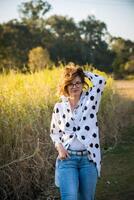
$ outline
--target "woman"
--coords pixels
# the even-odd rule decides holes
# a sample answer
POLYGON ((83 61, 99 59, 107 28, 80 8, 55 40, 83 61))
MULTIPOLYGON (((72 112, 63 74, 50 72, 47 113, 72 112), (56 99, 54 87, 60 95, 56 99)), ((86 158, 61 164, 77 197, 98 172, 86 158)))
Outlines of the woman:
POLYGON ((56 164, 55 177, 56 185, 60 188, 61 200, 94 200, 97 179, 100 175, 101 158, 100 153, 99 133, 98 126, 97 118, 96 113, 97 115, 98 110, 103 89, 106 82, 104 78, 90 72, 86 72, 81 69, 83 68, 72 66, 65 67, 63 77, 62 76, 63 81, 60 87, 60 92, 62 101, 55 104, 54 111, 52 116, 51 127, 51 133, 50 135, 53 141, 58 152, 58 156, 56 160, 56 164), (94 85, 90 88, 84 78, 88 78, 94 85))

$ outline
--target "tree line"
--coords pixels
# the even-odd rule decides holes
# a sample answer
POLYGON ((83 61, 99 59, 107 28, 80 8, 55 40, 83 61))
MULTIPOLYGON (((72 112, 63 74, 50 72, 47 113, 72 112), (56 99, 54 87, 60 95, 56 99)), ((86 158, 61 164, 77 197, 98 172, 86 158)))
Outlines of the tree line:
POLYGON ((118 77, 124 77, 125 75, 134 73, 134 43, 130 40, 126 40, 120 37, 114 37, 110 35, 104 22, 97 20, 95 16, 91 15, 87 16, 87 18, 76 23, 73 18, 59 15, 53 15, 49 17, 45 17, 52 7, 47 1, 39 0, 32 0, 21 4, 18 8, 20 19, 13 19, 5 23, 0 24, 0 72, 12 70, 17 70, 24 72, 36 71, 44 68, 48 66, 57 65, 60 63, 67 64, 69 61, 79 65, 84 65, 88 64, 94 66, 98 69, 107 72, 113 72, 118 77))

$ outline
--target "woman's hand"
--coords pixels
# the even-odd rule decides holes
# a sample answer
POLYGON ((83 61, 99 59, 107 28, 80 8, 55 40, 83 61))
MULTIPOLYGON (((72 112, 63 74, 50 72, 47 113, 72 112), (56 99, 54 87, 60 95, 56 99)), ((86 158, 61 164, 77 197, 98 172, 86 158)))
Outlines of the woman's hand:
POLYGON ((55 146, 58 152, 59 153, 58 158, 62 160, 67 159, 65 158, 69 157, 69 155, 66 149, 64 149, 63 145, 60 143, 56 144, 55 146))

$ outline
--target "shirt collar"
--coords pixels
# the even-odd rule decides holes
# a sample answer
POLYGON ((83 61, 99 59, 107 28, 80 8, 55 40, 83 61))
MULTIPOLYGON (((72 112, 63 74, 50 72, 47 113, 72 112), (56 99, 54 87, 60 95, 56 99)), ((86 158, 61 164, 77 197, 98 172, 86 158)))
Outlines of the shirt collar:
POLYGON ((60 95, 60 99, 63 101, 61 102, 68 102, 68 97, 67 97, 63 95, 61 97, 60 95))
MULTIPOLYGON (((61 102, 69 102, 69 98, 63 95, 61 97, 60 95, 60 99, 63 101, 61 102)), ((84 96, 84 92, 82 92, 82 93, 79 100, 79 105, 80 103, 83 99, 85 95, 84 96)))

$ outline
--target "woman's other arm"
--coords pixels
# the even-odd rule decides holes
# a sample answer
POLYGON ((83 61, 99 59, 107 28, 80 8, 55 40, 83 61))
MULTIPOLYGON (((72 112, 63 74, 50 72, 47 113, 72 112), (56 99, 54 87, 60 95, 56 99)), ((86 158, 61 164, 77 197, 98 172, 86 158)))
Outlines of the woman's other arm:
POLYGON ((58 109, 55 105, 54 109, 54 113, 53 111, 52 118, 50 128, 50 136, 52 140, 55 145, 55 147, 57 150, 59 154, 59 158, 62 159, 63 159, 69 156, 67 150, 65 149, 64 148, 61 141, 62 137, 62 133, 63 134, 60 128, 59 129, 58 118, 59 118, 58 115, 58 109))

